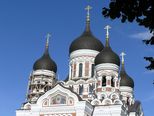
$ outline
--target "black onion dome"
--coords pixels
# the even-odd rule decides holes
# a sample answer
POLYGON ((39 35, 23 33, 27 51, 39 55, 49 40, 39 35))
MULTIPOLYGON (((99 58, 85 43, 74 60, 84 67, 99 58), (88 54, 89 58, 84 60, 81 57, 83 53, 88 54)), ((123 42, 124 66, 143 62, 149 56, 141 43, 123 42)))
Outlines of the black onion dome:
POLYGON ((112 63, 117 65, 120 66, 120 59, 118 55, 113 51, 109 45, 109 43, 107 39, 106 44, 103 50, 96 56, 95 61, 95 65, 101 64, 104 63, 112 63))
POLYGON ((56 64, 51 58, 48 51, 48 49, 47 47, 42 57, 35 62, 33 66, 33 70, 37 70, 41 69, 48 70, 52 71, 56 73, 57 71, 57 65, 56 64))
POLYGON ((133 88, 134 88, 134 82, 132 78, 126 73, 124 66, 124 64, 122 64, 122 67, 120 73, 120 78, 121 78, 120 82, 120 86, 127 86, 133 88))
POLYGON ((69 49, 69 53, 73 53, 71 52, 82 49, 88 49, 95 50, 100 52, 104 47, 100 40, 99 40, 94 36, 90 30, 90 22, 86 22, 86 28, 84 32, 83 32, 81 36, 80 36, 72 42, 69 49))

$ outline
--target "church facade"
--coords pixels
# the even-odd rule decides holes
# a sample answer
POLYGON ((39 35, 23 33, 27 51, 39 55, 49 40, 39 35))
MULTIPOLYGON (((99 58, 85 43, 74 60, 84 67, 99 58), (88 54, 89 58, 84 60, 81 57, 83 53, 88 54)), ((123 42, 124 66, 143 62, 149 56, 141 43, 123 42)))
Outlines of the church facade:
POLYGON ((109 32, 110 26, 105 26, 106 32, 106 41, 105 45, 98 39, 92 34, 90 27, 90 16, 89 11, 92 7, 88 6, 86 8, 87 12, 86 23, 86 27, 83 33, 71 43, 69 50, 69 74, 67 78, 63 81, 59 81, 56 76, 57 70, 57 66, 53 59, 51 58, 48 50, 49 44, 49 35, 47 36, 47 40, 44 54, 35 62, 33 66, 33 70, 30 75, 28 85, 27 100, 16 112, 16 116, 142 116, 144 115, 140 101, 135 100, 134 93, 134 82, 132 78, 128 75, 125 69, 124 62, 124 57, 125 53, 121 52, 122 59, 121 63, 119 56, 112 49, 110 45, 109 38, 109 32))

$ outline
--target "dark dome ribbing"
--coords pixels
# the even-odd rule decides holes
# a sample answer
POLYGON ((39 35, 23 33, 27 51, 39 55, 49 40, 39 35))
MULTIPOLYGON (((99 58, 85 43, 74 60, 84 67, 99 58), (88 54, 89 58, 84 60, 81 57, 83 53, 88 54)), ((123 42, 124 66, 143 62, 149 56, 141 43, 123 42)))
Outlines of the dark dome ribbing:
POLYGON ((42 57, 35 62, 33 66, 33 70, 37 70, 41 69, 48 70, 52 71, 56 73, 57 71, 57 65, 56 64, 51 58, 48 51, 48 49, 47 47, 42 57))
POLYGON ((86 49, 95 50, 100 52, 104 47, 102 43, 100 42, 102 41, 100 41, 94 36, 90 30, 90 22, 87 22, 86 24, 86 28, 85 30, 80 37, 79 37, 72 42, 69 49, 69 53, 73 53, 71 52, 82 49, 86 49))
POLYGON ((121 78, 120 82, 120 86, 127 86, 133 88, 134 88, 134 82, 132 78, 126 73, 124 66, 124 64, 122 64, 122 67, 120 73, 120 78, 121 78))
POLYGON ((101 64, 104 63, 112 63, 117 65, 120 66, 120 59, 118 55, 112 50, 109 44, 108 38, 106 41, 106 44, 103 50, 96 56, 95 61, 95 65, 101 64))

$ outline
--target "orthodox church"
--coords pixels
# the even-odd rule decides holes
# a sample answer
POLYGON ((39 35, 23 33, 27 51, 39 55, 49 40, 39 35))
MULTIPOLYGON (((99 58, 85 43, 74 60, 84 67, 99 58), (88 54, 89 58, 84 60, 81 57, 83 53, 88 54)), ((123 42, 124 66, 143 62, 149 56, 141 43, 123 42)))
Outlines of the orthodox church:
POLYGON ((47 40, 45 50, 41 58, 40 58, 34 63, 32 71, 29 78, 27 94, 27 98, 26 102, 22 104, 21 108, 16 110, 16 116, 143 116, 144 114, 142 109, 141 102, 136 100, 134 96, 134 83, 133 78, 128 75, 125 69, 124 57, 125 53, 121 52, 122 60, 120 61, 119 55, 115 53, 112 49, 110 45, 109 38, 109 29, 112 28, 108 25, 105 27, 106 31, 106 42, 104 46, 101 41, 95 37, 91 31, 90 26, 90 16, 89 12, 92 7, 88 6, 86 8, 87 12, 86 21, 86 25, 85 29, 82 34, 73 41, 70 46, 69 51, 69 74, 67 78, 63 81, 59 81, 57 78, 57 66, 53 59, 51 58, 48 50, 49 46, 49 39, 50 35, 47 36, 47 40))

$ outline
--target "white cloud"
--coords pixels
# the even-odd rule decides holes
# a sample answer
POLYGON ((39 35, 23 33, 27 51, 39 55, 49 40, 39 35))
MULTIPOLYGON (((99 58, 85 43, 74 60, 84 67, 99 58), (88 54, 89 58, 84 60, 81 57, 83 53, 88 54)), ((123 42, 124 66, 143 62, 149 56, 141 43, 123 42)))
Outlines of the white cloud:
POLYGON ((147 74, 153 74, 154 72, 154 70, 148 70, 143 73, 147 74))
POLYGON ((142 32, 130 35, 131 38, 139 39, 144 40, 145 39, 149 39, 152 35, 153 34, 148 31, 144 31, 146 32, 142 32))

